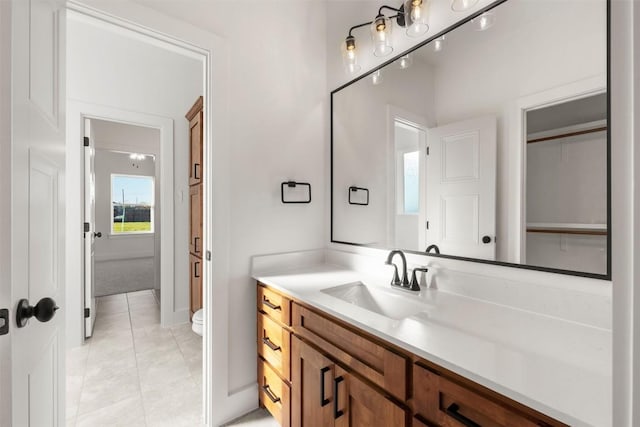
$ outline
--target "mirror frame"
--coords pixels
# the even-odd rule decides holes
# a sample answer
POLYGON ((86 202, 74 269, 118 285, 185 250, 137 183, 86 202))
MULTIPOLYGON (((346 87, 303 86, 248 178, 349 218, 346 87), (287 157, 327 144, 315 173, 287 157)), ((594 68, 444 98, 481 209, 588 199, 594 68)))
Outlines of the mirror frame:
MULTIPOLYGON (((611 184, 611 53, 611 0, 606 0, 606 72, 607 108, 607 137, 606 154, 607 170, 606 174, 607 180, 606 186, 607 190, 607 259, 606 263, 607 269, 606 274, 601 274, 531 265, 464 257, 452 255, 428 253, 402 249, 404 252, 417 255, 487 264, 574 276, 612 281, 612 263, 611 184)), ((510 0, 496 0, 496 1, 448 27, 407 50, 402 52, 381 64, 331 91, 330 96, 330 154, 331 158, 330 171, 330 243, 342 244, 377 249, 389 249, 362 244, 342 241, 334 239, 334 125, 333 121, 334 105, 334 95, 338 92, 394 62, 401 57, 410 53, 428 44, 437 38, 447 34, 489 10, 493 9, 510 0)))

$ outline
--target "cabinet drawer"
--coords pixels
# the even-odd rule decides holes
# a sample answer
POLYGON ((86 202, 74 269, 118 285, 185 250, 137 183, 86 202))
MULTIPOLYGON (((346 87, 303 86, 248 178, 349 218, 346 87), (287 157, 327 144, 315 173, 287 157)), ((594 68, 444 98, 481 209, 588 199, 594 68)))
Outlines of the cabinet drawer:
POLYGON ((290 326, 291 324, 291 301, 287 298, 261 285, 258 286, 257 305, 258 310, 263 312, 285 325, 290 326))
POLYGON ((465 425, 480 425, 484 427, 508 427, 563 426, 565 425, 504 397, 497 398, 466 386, 437 374, 416 364, 413 371, 414 395, 414 409, 417 414, 431 423, 446 427, 457 427, 465 425))
POLYGON ((290 333, 268 316, 262 313, 258 313, 258 353, 285 379, 290 380, 290 333))
POLYGON ((369 339, 361 333, 347 328, 309 309, 293 303, 292 308, 292 321, 294 333, 309 340, 355 372, 382 388, 390 394, 403 401, 407 399, 407 372, 409 364, 409 359, 369 339))
POLYGON ((282 380, 278 376, 264 360, 258 359, 258 366, 259 401, 283 427, 288 427, 290 424, 290 387, 282 380))

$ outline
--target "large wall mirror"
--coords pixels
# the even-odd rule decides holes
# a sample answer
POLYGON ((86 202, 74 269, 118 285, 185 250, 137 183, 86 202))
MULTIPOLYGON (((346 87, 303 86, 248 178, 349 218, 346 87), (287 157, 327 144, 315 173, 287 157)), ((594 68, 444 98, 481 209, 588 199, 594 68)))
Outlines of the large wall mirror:
POLYGON ((608 58, 608 0, 508 0, 494 3, 487 9, 493 16, 493 24, 483 29, 477 15, 331 93, 332 154, 331 242, 386 248, 398 248, 417 253, 489 262, 605 279, 610 278, 610 218, 608 58))

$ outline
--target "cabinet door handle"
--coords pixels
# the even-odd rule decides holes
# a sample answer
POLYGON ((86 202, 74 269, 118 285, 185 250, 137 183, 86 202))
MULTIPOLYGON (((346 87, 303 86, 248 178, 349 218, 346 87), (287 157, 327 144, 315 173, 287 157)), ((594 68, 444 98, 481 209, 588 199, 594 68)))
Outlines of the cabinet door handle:
POLYGON ((481 425, 477 423, 463 415, 458 412, 460 408, 458 404, 453 403, 446 408, 446 413, 453 418, 462 424, 467 427, 481 427, 481 425))
POLYGON ((194 265, 194 277, 196 278, 200 278, 200 274, 198 269, 200 262, 195 262, 194 265))
POLYGON ((323 396, 325 396, 325 376, 324 374, 329 371, 330 371, 330 367, 325 367, 320 370, 320 391, 321 407, 323 407, 330 403, 330 399, 327 399, 323 396))
POLYGON ((274 344, 268 337, 264 337, 262 340, 264 344, 268 346, 271 350, 276 351, 280 351, 281 349, 281 347, 274 344))
POLYGON ((198 175, 198 170, 200 166, 200 164, 198 163, 194 163, 194 179, 200 179, 200 177, 198 175))
POLYGON ((272 402, 275 403, 279 402, 281 399, 271 392, 269 385, 264 385, 262 388, 262 389, 272 402))
POLYGON ((198 242, 200 239, 200 237, 196 237, 198 236, 194 237, 194 252, 197 253, 201 251, 198 248, 198 242))
POLYGON ((263 304, 272 309, 273 310, 281 310, 281 306, 277 306, 270 302, 267 298, 268 297, 263 297, 263 304))
POLYGON ((344 379, 344 377, 340 376, 334 379, 334 419, 336 419, 340 417, 344 414, 344 411, 338 409, 339 402, 338 393, 339 389, 339 385, 344 379))

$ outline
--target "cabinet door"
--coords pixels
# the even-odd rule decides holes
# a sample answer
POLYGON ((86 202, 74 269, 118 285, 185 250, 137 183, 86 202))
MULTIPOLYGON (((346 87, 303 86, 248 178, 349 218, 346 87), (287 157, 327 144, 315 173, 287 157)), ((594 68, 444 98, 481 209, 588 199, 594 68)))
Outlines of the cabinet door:
POLYGON ((340 367, 336 367, 335 377, 333 383, 334 404, 332 410, 336 427, 394 426, 400 427, 410 425, 408 412, 400 407, 377 391, 340 367))
POLYGON ((190 253, 202 257, 202 185, 196 185, 191 187, 190 188, 190 242, 189 247, 190 253))
POLYGON ((203 129, 202 125, 203 121, 203 115, 201 109, 190 121, 190 162, 189 185, 194 185, 202 183, 202 166, 203 152, 202 148, 203 144, 203 129))
POLYGON ((334 425, 332 398, 332 389, 334 374, 336 367, 333 362, 294 336, 292 342, 291 362, 292 366, 292 401, 291 405, 292 419, 292 425, 302 427, 326 427, 334 425))
POLYGON ((190 313, 193 317, 194 312, 202 308, 202 260, 196 256, 190 255, 190 313))

